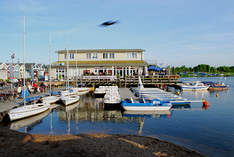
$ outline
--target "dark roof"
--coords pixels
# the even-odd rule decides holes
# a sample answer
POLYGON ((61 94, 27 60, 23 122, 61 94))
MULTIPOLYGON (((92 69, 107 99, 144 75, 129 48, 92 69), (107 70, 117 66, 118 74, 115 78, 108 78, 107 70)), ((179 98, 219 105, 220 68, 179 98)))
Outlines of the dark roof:
MULTIPOLYGON (((112 52, 126 53, 127 52, 143 52, 146 50, 140 49, 84 49, 82 50, 68 50, 70 54, 71 53, 90 53, 94 52, 97 53, 112 52)), ((67 50, 65 49, 66 50, 61 50, 55 52, 57 53, 67 53, 67 50)))
MULTIPOLYGON (((124 60, 120 60, 116 61, 77 61, 77 66, 80 67, 88 67, 105 66, 147 66, 147 63, 145 61, 141 60, 126 61, 124 60)), ((66 61, 58 61, 52 64, 53 67, 58 66, 64 66, 66 65, 66 61)), ((69 66, 76 66, 76 61, 69 61, 69 66)))

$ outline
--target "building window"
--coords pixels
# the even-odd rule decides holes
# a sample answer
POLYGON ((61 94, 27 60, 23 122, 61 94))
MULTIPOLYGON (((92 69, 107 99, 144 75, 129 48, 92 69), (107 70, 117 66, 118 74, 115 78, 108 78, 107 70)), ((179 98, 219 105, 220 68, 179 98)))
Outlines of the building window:
POLYGON ((87 53, 86 56, 87 59, 91 59, 91 53, 87 53))
POLYGON ((103 53, 103 59, 108 59, 108 53, 103 53))
POLYGON ((70 59, 74 59, 74 53, 70 53, 70 59))
POLYGON ((97 59, 98 57, 97 53, 87 53, 86 56, 87 59, 97 59))
POLYGON ((92 53, 92 59, 97 59, 98 57, 97 58, 97 53, 92 53))
POLYGON ((115 54, 114 53, 110 53, 110 58, 115 58, 115 54))
POLYGON ((64 59, 67 59, 67 54, 65 52, 64 57, 64 59))
POLYGON ((128 58, 133 59, 137 59, 137 52, 131 52, 133 53, 129 53, 127 54, 128 58))

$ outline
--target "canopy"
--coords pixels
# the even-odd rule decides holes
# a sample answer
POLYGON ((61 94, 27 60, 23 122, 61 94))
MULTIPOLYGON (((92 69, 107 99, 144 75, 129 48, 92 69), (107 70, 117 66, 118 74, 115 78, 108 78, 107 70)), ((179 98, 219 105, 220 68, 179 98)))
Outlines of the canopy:
POLYGON ((148 67, 148 71, 163 71, 163 68, 157 67, 159 66, 152 65, 148 67))

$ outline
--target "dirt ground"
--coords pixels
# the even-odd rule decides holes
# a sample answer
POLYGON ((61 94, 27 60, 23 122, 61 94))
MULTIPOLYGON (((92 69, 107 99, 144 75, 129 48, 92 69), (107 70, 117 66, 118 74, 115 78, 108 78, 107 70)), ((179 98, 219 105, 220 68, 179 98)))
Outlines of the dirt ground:
POLYGON ((183 147, 178 146, 174 144, 156 139, 148 137, 137 136, 129 135, 118 135, 96 134, 63 135, 59 136, 41 135, 27 134, 14 131, 10 130, 7 128, 0 126, 0 157, 42 157, 66 157, 64 156, 73 157, 73 156, 80 157, 135 157, 139 156, 152 157, 199 157, 204 156, 196 152, 183 147))

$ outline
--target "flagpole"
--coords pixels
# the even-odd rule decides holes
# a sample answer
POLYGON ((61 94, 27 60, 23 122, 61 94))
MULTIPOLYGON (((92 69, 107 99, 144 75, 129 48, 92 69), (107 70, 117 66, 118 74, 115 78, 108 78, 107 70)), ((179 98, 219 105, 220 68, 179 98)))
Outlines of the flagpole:
POLYGON ((26 36, 26 32, 25 25, 25 19, 26 21, 25 16, 24 14, 24 52, 23 59, 24 69, 23 74, 24 80, 23 78, 24 88, 24 106, 25 104, 25 94, 26 90, 25 81, 25 67, 26 69, 25 65, 25 61, 26 47, 26 38, 25 40, 26 36))

